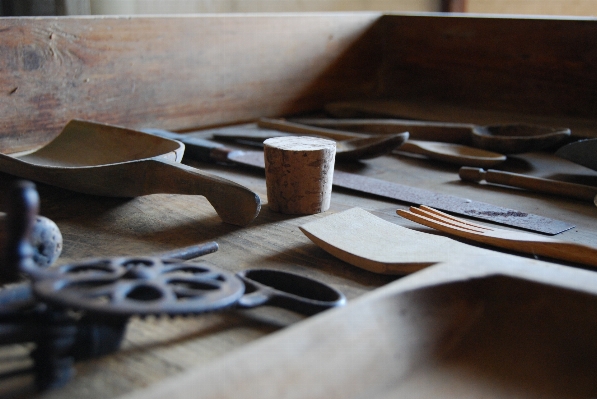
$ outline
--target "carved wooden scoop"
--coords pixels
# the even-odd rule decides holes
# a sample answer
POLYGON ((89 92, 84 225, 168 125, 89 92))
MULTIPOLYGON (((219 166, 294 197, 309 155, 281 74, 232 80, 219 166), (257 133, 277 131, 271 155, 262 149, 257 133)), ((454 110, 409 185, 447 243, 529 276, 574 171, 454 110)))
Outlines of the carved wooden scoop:
POLYGON ((204 195, 224 222, 239 225, 247 225, 258 215, 260 208, 260 199, 258 195, 245 187, 225 179, 179 163, 184 151, 184 144, 171 140, 128 129, 73 119, 54 140, 35 152, 19 157, 0 153, 0 171, 33 180, 87 194, 117 197, 132 197, 160 193, 204 195))

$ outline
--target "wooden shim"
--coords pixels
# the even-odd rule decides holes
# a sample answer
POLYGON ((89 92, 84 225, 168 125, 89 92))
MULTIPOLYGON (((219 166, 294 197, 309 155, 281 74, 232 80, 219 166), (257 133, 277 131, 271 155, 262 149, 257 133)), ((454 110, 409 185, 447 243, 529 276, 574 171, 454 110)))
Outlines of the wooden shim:
POLYGON ((0 140, 0 152, 14 152, 30 149, 47 143, 74 117, 133 128, 150 127, 176 130, 248 120, 265 115, 273 116, 317 107, 339 96, 360 96, 371 88, 380 54, 367 33, 380 14, 376 13, 324 14, 225 16, 10 18, 0 20, 0 140))
POLYGON ((458 257, 488 256, 494 254, 484 249, 462 243, 446 237, 417 231, 400 226, 384 220, 360 208, 353 208, 305 224, 299 227, 302 232, 318 246, 332 255, 352 265, 375 273, 400 275, 414 272, 435 264, 452 260, 458 257))

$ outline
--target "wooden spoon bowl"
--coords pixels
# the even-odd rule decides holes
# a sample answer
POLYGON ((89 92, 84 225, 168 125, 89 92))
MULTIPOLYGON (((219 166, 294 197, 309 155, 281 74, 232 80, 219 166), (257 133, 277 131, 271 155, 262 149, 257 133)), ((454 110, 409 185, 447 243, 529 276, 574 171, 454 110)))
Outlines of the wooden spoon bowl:
POLYGON ((382 135, 344 140, 336 141, 336 159, 341 160, 348 161, 364 159, 372 159, 389 153, 394 149, 402 145, 410 135, 406 132, 390 135, 382 135))
POLYGON ((567 138, 571 134, 570 129, 526 124, 513 124, 482 126, 469 124, 397 119, 337 119, 315 118, 300 118, 291 120, 294 122, 326 129, 341 129, 355 132, 373 134, 389 134, 401 131, 409 131, 410 139, 471 145, 477 148, 503 154, 513 154, 544 149, 553 146, 567 138))
POLYGON ((445 162, 462 166, 470 166, 485 167, 494 166, 503 162, 508 158, 504 155, 477 148, 456 144, 439 142, 408 140, 399 148, 393 152, 398 153, 405 152, 423 155, 429 158, 445 162))
POLYGON ((474 146, 480 148, 505 154, 514 154, 541 150, 556 145, 571 135, 570 129, 523 124, 512 124, 510 125, 476 126, 471 130, 471 140, 474 146))

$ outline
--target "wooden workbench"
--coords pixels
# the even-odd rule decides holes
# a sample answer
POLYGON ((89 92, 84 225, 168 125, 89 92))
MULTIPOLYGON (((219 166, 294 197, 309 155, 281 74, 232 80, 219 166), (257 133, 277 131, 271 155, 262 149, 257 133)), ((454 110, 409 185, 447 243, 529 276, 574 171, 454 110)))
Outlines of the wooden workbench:
MULTIPOLYGON (((595 75, 597 43, 579 38, 596 37, 597 20, 530 20, 424 16, 383 16, 373 13, 318 15, 124 18, 0 19, 2 58, 0 62, 0 149, 6 152, 27 150, 48 142, 70 118, 78 117, 135 128, 156 127, 182 131, 249 120, 262 115, 281 115, 317 110, 329 100, 392 96, 413 108, 448 119, 456 108, 464 122, 536 120, 576 127, 577 136, 596 136, 597 82, 595 75), (458 58, 468 50, 470 59, 458 58)), ((222 223, 209 203, 201 196, 155 195, 130 199, 93 197, 40 184, 41 214, 57 222, 65 240, 61 263, 99 256, 152 254, 210 240, 218 241, 220 250, 204 259, 226 270, 237 271, 253 267, 277 268, 320 279, 343 291, 351 300, 400 278, 363 271, 332 257, 309 241, 298 229, 301 224, 353 207, 361 207, 390 222, 413 228, 419 228, 394 213, 408 205, 338 189, 333 192, 331 209, 322 215, 285 216, 268 210, 264 175, 258 171, 184 160, 189 164, 232 180, 254 190, 264 202, 257 220, 242 228, 222 223)), ((132 320, 120 352, 99 359, 78 363, 76 378, 64 388, 35 397, 109 398, 139 389, 197 365, 206 364, 249 343, 300 322, 302 318, 287 312, 263 310, 218 313, 189 318, 132 320)), ((588 203, 493 186, 472 185, 459 181, 456 166, 405 156, 394 155, 337 167, 341 170, 491 203, 574 223, 577 227, 560 235, 563 239, 586 244, 597 242, 596 206, 588 203)), ((597 186, 597 173, 544 152, 511 157, 501 169, 597 186)), ((12 385, 4 385, 0 392, 32 397, 25 377, 12 385)), ((0 189, 5 193, 13 177, 1 174, 0 189)))

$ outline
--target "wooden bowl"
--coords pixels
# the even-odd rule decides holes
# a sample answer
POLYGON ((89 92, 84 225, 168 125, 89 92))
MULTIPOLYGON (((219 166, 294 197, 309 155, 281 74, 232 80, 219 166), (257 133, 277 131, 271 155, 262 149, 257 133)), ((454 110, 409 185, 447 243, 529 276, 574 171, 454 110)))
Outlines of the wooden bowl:
POLYGON ((503 154, 515 154, 541 150, 555 145, 561 142, 565 139, 570 136, 571 132, 569 128, 557 128, 534 125, 522 124, 513 124, 511 125, 475 126, 472 128, 471 140, 475 147, 503 154))

